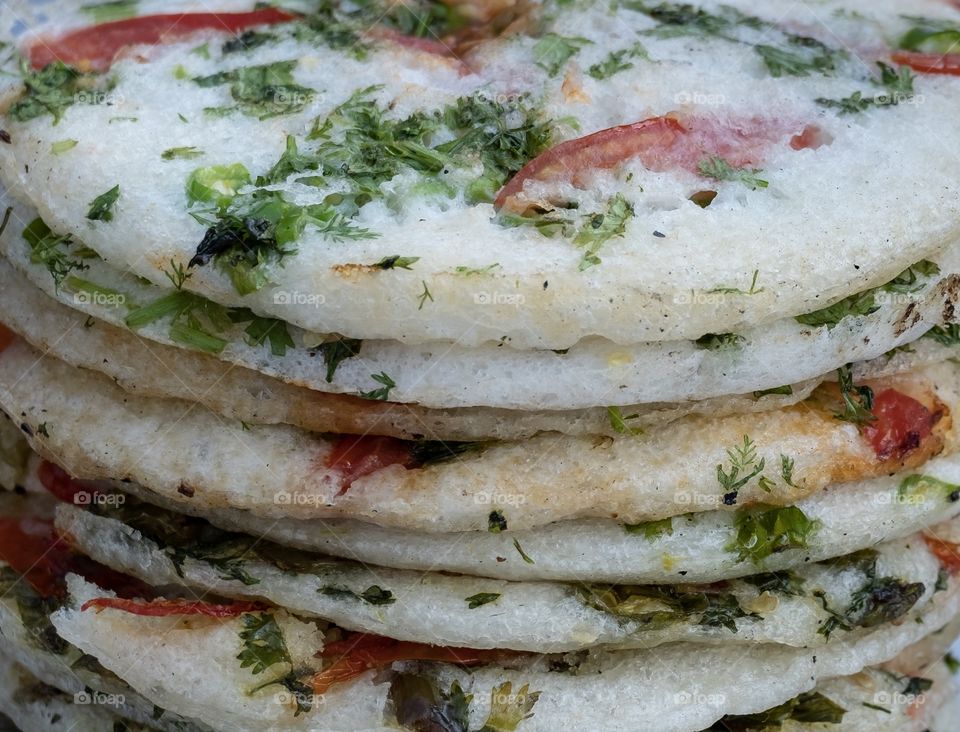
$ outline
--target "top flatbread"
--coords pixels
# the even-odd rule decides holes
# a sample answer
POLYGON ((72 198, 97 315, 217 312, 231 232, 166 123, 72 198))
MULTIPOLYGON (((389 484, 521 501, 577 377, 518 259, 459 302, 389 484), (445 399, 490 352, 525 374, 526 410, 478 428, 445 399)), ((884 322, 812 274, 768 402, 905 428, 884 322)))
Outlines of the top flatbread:
MULTIPOLYGON (((859 290, 886 282, 909 265, 944 250, 957 236, 960 85, 950 76, 918 75, 914 82, 881 80, 874 61, 890 59, 891 45, 913 25, 901 13, 960 23, 960 14, 945 2, 881 2, 852 15, 844 2, 827 2, 814 11, 791 2, 733 3, 741 14, 704 2, 705 13, 642 11, 646 4, 566 3, 521 9, 509 35, 456 50, 459 60, 366 23, 348 48, 332 49, 319 33, 272 28, 270 41, 225 54, 223 34, 143 49, 113 65, 110 90, 91 92, 63 110, 62 120, 13 112, 2 121, 13 143, 1 146, 3 177, 16 195, 32 201, 53 228, 75 234, 115 265, 161 283, 171 266, 189 263, 216 212, 200 223, 188 211, 186 180, 198 168, 241 163, 253 179, 270 173, 291 138, 298 148, 268 188, 297 206, 320 204, 352 217, 345 200, 362 203, 355 217, 323 224, 345 235, 338 241, 311 224, 288 245, 298 252, 258 266, 260 291, 241 296, 216 262, 194 267, 186 287, 226 304, 244 305, 313 330, 412 343, 441 339, 468 345, 500 341, 516 348, 566 348, 592 334, 626 344, 731 331, 814 310, 859 290), (419 111, 432 116, 469 98, 489 113, 487 123, 443 124, 416 142, 428 147, 503 125, 513 132, 525 120, 552 139, 534 139, 487 182, 491 194, 539 149, 617 126, 678 112, 682 142, 664 154, 660 137, 640 157, 589 148, 601 173, 565 155, 558 166, 560 180, 530 181, 505 208, 564 205, 547 216, 569 218, 565 232, 549 238, 536 226, 504 227, 490 203, 467 204, 465 191, 484 174, 480 155, 503 142, 486 140, 472 155, 409 148, 384 139, 385 121, 409 120, 419 111), (289 61, 293 64, 265 119, 236 70, 289 61), (341 114, 326 131, 323 124, 352 94, 378 84, 365 98, 384 115, 380 122, 345 130, 341 114), (397 159, 396 170, 374 174, 356 199, 358 134, 377 165, 397 159), (88 220, 93 198, 120 186, 111 219, 88 220), (395 255, 418 260, 389 270, 371 266, 395 255), (705 210, 687 199, 706 189, 719 193, 705 210), (830 106, 817 99, 849 100, 830 106)), ((243 174, 232 217, 250 214, 243 174)), ((48 40, 65 28, 52 23, 40 29, 48 40)), ((627 150, 635 152, 641 141, 628 134, 627 150)), ((233 192, 221 179, 214 189, 233 192)))

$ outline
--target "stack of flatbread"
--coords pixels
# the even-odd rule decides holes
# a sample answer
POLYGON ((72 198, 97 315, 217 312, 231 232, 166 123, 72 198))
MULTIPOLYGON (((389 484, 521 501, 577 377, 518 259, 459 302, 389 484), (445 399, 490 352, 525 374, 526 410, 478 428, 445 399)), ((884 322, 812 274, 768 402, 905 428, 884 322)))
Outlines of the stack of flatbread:
POLYGON ((960 9, 946 0, 684 3, 637 0, 383 0, 10 2, 0 12, 0 177, 5 187, 0 243, 0 503, 0 710, 24 730, 410 730, 416 732, 764 732, 949 731, 958 726, 951 646, 960 632, 960 321, 960 9))

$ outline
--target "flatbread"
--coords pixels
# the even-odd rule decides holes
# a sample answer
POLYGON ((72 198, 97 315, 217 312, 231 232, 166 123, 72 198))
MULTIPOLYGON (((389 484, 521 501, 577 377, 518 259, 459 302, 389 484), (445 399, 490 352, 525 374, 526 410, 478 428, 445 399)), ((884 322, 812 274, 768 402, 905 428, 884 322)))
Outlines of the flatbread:
POLYGON ((882 456, 854 424, 835 419, 842 402, 836 392, 782 411, 717 418, 687 417, 656 433, 600 438, 544 434, 523 441, 492 444, 396 443, 367 438, 323 436, 284 426, 253 426, 229 422, 191 402, 131 397, 98 373, 76 370, 17 341, 0 353, 0 408, 17 419, 35 448, 83 479, 129 479, 170 498, 187 496, 211 509, 238 508, 266 517, 358 519, 384 526, 429 532, 486 531, 496 511, 511 530, 528 530, 561 520, 604 519, 633 524, 694 512, 734 509, 755 504, 788 505, 837 483, 862 480, 921 466, 932 456, 957 450, 951 415, 960 400, 960 369, 950 362, 872 385, 878 395, 889 389, 914 397, 931 422, 918 426, 915 440, 882 456))
POLYGON ((528 531, 472 532, 453 534, 428 534, 385 528, 350 520, 263 519, 243 510, 205 508, 200 501, 180 495, 172 499, 148 491, 134 483, 106 483, 104 490, 125 492, 170 510, 203 517, 222 529, 255 535, 282 545, 382 566, 425 571, 444 571, 510 580, 545 580, 651 584, 706 583, 769 571, 778 571, 849 554, 956 517, 960 511, 955 492, 960 484, 960 463, 955 456, 931 461, 919 473, 905 474, 842 486, 795 504, 808 520, 819 522, 806 536, 805 546, 775 552, 758 563, 738 557, 736 513, 714 511, 676 518, 668 524, 643 525, 634 529, 612 521, 587 520, 562 522, 528 531))
MULTIPOLYGON (((327 360, 330 336, 286 328, 294 347, 285 347, 280 357, 267 342, 250 343, 245 324, 233 326, 222 310, 216 327, 202 318, 198 325, 215 338, 217 358, 320 391, 358 395, 385 385, 372 377, 383 374, 394 384, 387 393, 389 400, 438 408, 479 406, 531 410, 565 410, 604 406, 679 402, 740 394, 749 400, 756 391, 790 388, 803 391, 803 384, 847 363, 872 359, 909 346, 933 326, 952 321, 960 284, 960 248, 953 247, 937 259, 940 275, 922 276, 900 293, 881 291, 873 296, 877 310, 865 316, 848 315, 835 325, 805 326, 790 318, 704 343, 684 341, 623 346, 598 338, 586 340, 561 353, 543 350, 519 352, 501 345, 470 348, 443 342, 414 347, 393 341, 367 341, 349 346, 358 355, 337 361, 333 370, 327 360)), ((35 214, 15 205, 10 224, 0 241, 10 262, 44 292, 75 309, 119 327, 127 328, 126 317, 167 297, 185 297, 169 285, 154 287, 95 258, 76 259, 77 246, 46 244, 87 269, 65 278, 59 288, 45 265, 32 261, 32 249, 20 234, 35 214)), ((146 323, 136 322, 138 334, 151 341, 184 347, 184 337, 174 338, 172 315, 146 323)), ((281 329, 284 324, 265 320, 263 327, 281 329)), ((211 306, 194 300, 194 312, 211 306)))
MULTIPOLYGON (((679 643, 650 651, 596 653, 575 662, 570 672, 548 671, 544 657, 512 663, 511 667, 478 667, 469 671, 443 666, 419 670, 437 678, 440 689, 449 689, 454 679, 472 699, 469 708, 471 728, 481 727, 491 709, 491 692, 509 681, 514 692, 529 683, 528 692, 541 691, 531 715, 518 728, 523 732, 536 732, 567 724, 571 728, 601 728, 613 731, 651 729, 652 719, 661 732, 694 732, 709 726, 726 714, 749 714, 769 709, 813 688, 820 679, 857 673, 867 666, 887 661, 943 624, 960 609, 960 598, 942 594, 928 611, 893 629, 885 628, 867 634, 854 643, 832 644, 814 651, 759 645, 750 654, 728 648, 679 643)), ((294 717, 291 695, 267 687, 251 695, 247 690, 264 682, 235 660, 242 647, 239 634, 243 627, 241 619, 185 623, 179 618, 148 618, 108 609, 93 613, 65 607, 51 617, 58 633, 121 674, 126 681, 162 706, 202 718, 213 726, 231 728, 355 730, 385 728, 384 708, 389 684, 376 682, 371 671, 351 682, 333 687, 306 712, 294 717)), ((278 611, 273 618, 285 635, 289 656, 301 669, 315 667, 314 651, 324 642, 321 632, 278 611)), ((70 585, 73 608, 108 593, 73 576, 70 585)))
MULTIPOLYGON (((834 613, 846 614, 859 590, 880 578, 892 578, 905 595, 910 586, 911 610, 921 611, 939 591, 951 591, 940 562, 920 534, 878 546, 875 554, 803 567, 790 576, 749 578, 725 584, 710 604, 693 613, 677 609, 710 599, 710 587, 615 587, 584 584, 521 583, 380 568, 295 552, 243 535, 217 535, 165 512, 145 511, 138 505, 103 510, 103 515, 65 505, 57 509, 57 530, 83 553, 108 566, 158 586, 187 585, 199 598, 209 594, 242 599, 261 599, 301 616, 329 620, 342 628, 416 642, 466 648, 505 648, 542 653, 570 652, 587 648, 650 648, 673 642, 732 644, 776 643, 796 647, 815 647, 856 637, 833 623, 834 613), (203 536, 203 544, 190 540, 190 536, 203 536)), ((935 527, 930 536, 950 535, 950 527, 935 527)), ((885 602, 896 602, 892 590, 885 602)))
MULTIPOLYGON (((356 91, 379 83, 375 97, 393 119, 438 109, 472 93, 508 101, 526 93, 559 128, 557 142, 678 111, 706 127, 708 140, 727 127, 749 138, 748 169, 760 168, 769 188, 709 180, 668 164, 658 173, 634 161, 574 183, 527 184, 523 194, 578 206, 577 224, 617 193, 635 210, 622 235, 604 243, 600 263, 581 271, 584 251, 568 237, 546 238, 531 227, 506 228, 494 222, 493 206, 464 204, 463 189, 482 172, 475 157, 445 166, 453 195, 409 196, 421 178, 407 167, 384 184, 387 193, 362 208, 354 224, 380 234, 379 238, 335 241, 308 227, 283 265, 269 268, 271 286, 241 298, 216 267, 198 267, 188 287, 221 302, 252 307, 315 331, 406 341, 456 340, 468 346, 507 339, 512 348, 566 348, 594 334, 619 343, 680 339, 736 330, 813 310, 859 290, 883 283, 915 261, 934 256, 957 240, 960 208, 956 190, 958 83, 949 77, 921 77, 913 84, 924 103, 869 107, 850 125, 846 116, 815 101, 874 92, 873 65, 845 52, 854 47, 887 58, 889 42, 910 28, 902 13, 958 22, 960 16, 944 2, 893 2, 871 8, 869 21, 832 12, 850 10, 850 2, 829 2, 818 15, 785 0, 760 7, 738 0, 733 6, 774 26, 755 33, 756 21, 744 22, 745 44, 701 34, 693 45, 683 33, 657 32, 658 22, 626 5, 552 6, 508 38, 475 44, 461 61, 391 41, 368 38, 365 56, 290 37, 221 57, 221 36, 209 39, 209 58, 189 53, 203 41, 197 38, 149 50, 146 61, 122 58, 113 65, 109 104, 74 104, 55 126, 51 116, 4 121, 13 143, 2 147, 4 179, 17 195, 34 203, 52 226, 77 235, 114 264, 161 283, 171 260, 187 264, 207 228, 189 215, 184 194, 185 179, 197 167, 242 162, 254 176, 266 173, 282 155, 288 133, 309 153, 308 130, 356 91), (288 59, 300 60, 293 71, 299 111, 263 120, 237 112, 205 117, 203 109, 235 107, 227 84, 195 84, 191 78, 288 59), (825 39, 834 71, 794 76, 764 65, 757 44, 783 51, 796 47, 785 32, 798 27, 825 39), (618 46, 630 47, 639 34, 652 62, 640 61, 612 77, 597 81, 586 72, 618 46), (122 191, 112 223, 87 221, 90 199, 119 185, 122 191), (688 294, 726 288, 746 289, 758 269, 763 292, 703 303, 688 294), (814 150, 792 150, 789 141, 809 124, 819 126, 831 142, 814 150), (419 258, 412 271, 366 272, 360 267, 394 255, 419 258), (280 292, 325 295, 325 306, 277 303, 280 292), (187 144, 204 152, 199 159, 162 161, 163 152, 187 144), (557 36, 581 38, 551 74, 557 36), (706 210, 687 199, 707 186, 721 193, 706 210), (482 268, 500 266, 465 286, 455 267, 482 268), (54 155, 53 143, 77 139, 74 149, 54 155), (910 146, 895 144, 910 129, 910 146)), ((344 188, 337 178, 316 189, 291 180, 276 185, 293 200, 315 203, 344 188)), ((38 31, 49 38, 77 19, 48 9, 52 21, 38 31)))

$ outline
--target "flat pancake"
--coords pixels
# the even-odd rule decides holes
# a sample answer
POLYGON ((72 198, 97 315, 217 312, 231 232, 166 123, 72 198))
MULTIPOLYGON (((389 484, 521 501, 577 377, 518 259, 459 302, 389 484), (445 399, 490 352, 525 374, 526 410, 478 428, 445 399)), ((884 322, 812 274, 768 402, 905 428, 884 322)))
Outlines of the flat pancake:
POLYGON ((728 511, 753 505, 789 505, 838 483, 863 480, 922 466, 930 457, 957 449, 951 415, 960 399, 960 370, 952 362, 869 384, 876 395, 876 415, 846 415, 862 426, 835 417, 846 412, 836 387, 823 387, 811 400, 785 410, 720 418, 688 417, 650 434, 595 438, 546 433, 524 441, 497 443, 402 442, 388 438, 320 435, 285 426, 256 426, 228 422, 192 402, 131 397, 102 375, 72 368, 17 341, 0 352, 0 408, 17 419, 35 449, 83 479, 129 479, 170 498, 187 497, 210 509, 238 508, 262 517, 357 519, 384 526, 427 532, 486 531, 497 514, 497 524, 515 531, 533 529, 556 521, 597 518, 635 524, 693 512, 728 511))
MULTIPOLYGON (((893 622, 909 611, 920 611, 940 591, 949 590, 948 574, 933 550, 921 534, 878 546, 875 551, 801 568, 795 572, 760 576, 715 585, 670 587, 510 582, 372 567, 286 549, 245 535, 211 533, 209 527, 135 504, 96 510, 104 515, 66 505, 58 507, 56 527, 80 552, 112 568, 158 586, 186 584, 194 594, 265 600, 300 616, 326 619, 345 629, 410 641, 455 647, 512 649, 542 653, 568 652, 588 648, 650 648, 673 642, 732 644, 770 643, 809 648, 847 640, 862 631, 857 607, 884 592, 883 622, 893 622)), ((933 527, 930 538, 952 535, 951 526, 933 527)))
MULTIPOLYGON (((519 729, 530 732, 562 726, 616 730, 651 730, 651 719, 662 732, 694 732, 708 727, 726 714, 752 714, 777 706, 813 688, 820 679, 853 674, 888 660, 942 625, 960 609, 960 597, 941 594, 930 609, 897 627, 874 630, 853 643, 832 644, 811 651, 758 644, 754 653, 744 655, 742 650, 680 643, 649 651, 627 651, 591 654, 584 659, 567 658, 567 670, 547 670, 550 659, 540 656, 511 662, 509 668, 495 664, 464 670, 451 666, 409 665, 404 668, 448 691, 455 680, 472 699, 468 701, 471 728, 481 727, 491 711, 491 695, 495 689, 529 693, 520 716, 529 715, 519 729), (751 694, 739 693, 747 684, 751 694)), ((241 667, 235 656, 243 652, 243 619, 216 620, 144 617, 116 609, 78 610, 83 604, 110 594, 75 577, 70 582, 73 609, 61 609, 51 618, 60 635, 93 655, 157 703, 220 727, 342 730, 379 729, 386 725, 385 704, 391 684, 376 682, 372 670, 347 683, 334 685, 321 697, 309 697, 311 709, 294 717, 292 696, 276 686, 249 692, 266 681, 241 667), (135 662, 148 657, 151 663, 135 662)), ((324 645, 323 634, 278 610, 271 619, 285 639, 287 655, 294 667, 316 668, 315 650, 324 645)), ((288 663, 276 662, 273 674, 287 673, 288 663)))
POLYGON ((45 293, 76 309, 119 327, 134 327, 140 336, 157 342, 205 351, 223 360, 320 391, 377 397, 384 393, 391 401, 414 402, 427 407, 487 406, 535 411, 687 401, 776 389, 816 378, 847 363, 871 359, 908 345, 936 326, 953 320, 960 284, 960 247, 951 247, 926 274, 910 269, 879 289, 853 298, 859 305, 825 317, 818 325, 801 324, 792 318, 696 342, 687 341, 619 346, 604 339, 590 338, 564 352, 542 350, 521 352, 499 346, 469 348, 445 342, 413 347, 394 341, 345 341, 340 337, 302 331, 277 320, 258 318, 247 309, 225 309, 170 286, 153 286, 90 255, 90 250, 51 234, 29 244, 22 236, 35 215, 28 209, 14 205, 10 223, 0 240, 9 261, 45 293))
MULTIPOLYGON (((600 336, 617 343, 680 339, 740 330, 815 309, 890 279, 909 265, 946 249, 960 234, 955 158, 943 151, 959 148, 960 83, 948 76, 920 75, 910 83, 881 78, 874 62, 896 58, 892 43, 912 27, 904 13, 958 24, 960 15, 945 2, 889 2, 869 9, 869 23, 843 11, 864 9, 834 0, 817 15, 784 0, 763 7, 737 0, 733 20, 712 1, 702 4, 709 20, 698 25, 636 6, 572 5, 531 11, 506 38, 475 43, 459 59, 389 28, 335 14, 349 37, 363 41, 331 49, 322 32, 273 26, 269 40, 237 51, 216 33, 123 53, 112 66, 110 88, 64 108, 59 121, 28 106, 10 107, 3 123, 12 140, 1 148, 5 181, 54 227, 76 235, 117 266, 162 283, 171 261, 186 267, 207 232, 221 222, 211 200, 242 219, 253 178, 273 201, 280 191, 294 230, 289 253, 257 271, 259 291, 241 296, 218 266, 196 266, 186 287, 225 304, 248 306, 315 331, 412 343, 451 339, 470 346, 504 340, 513 348, 568 348, 585 337, 600 336), (554 237, 543 236, 544 225, 504 226, 486 198, 544 148, 552 151, 502 192, 499 213, 532 203, 552 234, 557 217, 573 221, 554 237), (217 183, 191 217, 184 188, 193 170, 236 163, 246 168, 237 185, 217 183), (403 125, 356 123, 337 106, 372 84, 373 114, 403 125), (278 100, 238 70, 293 61, 273 68, 283 92, 278 100), (392 152, 386 170, 367 171, 364 143, 392 152), (608 74, 611 49, 629 53, 640 36, 643 52, 608 74), (93 198, 118 186, 119 200, 88 220, 93 198), (417 260, 409 269, 369 267, 394 255, 417 260), (523 148, 500 141, 498 124, 527 141, 523 148), (469 99, 469 138, 453 116, 469 99), (689 199, 705 190, 719 193, 707 209, 689 199), (601 131, 653 119, 623 135, 601 131), (483 157, 497 143, 509 159, 483 157), (277 166, 289 138, 299 146, 277 166), (486 137, 476 138, 477 117, 487 121, 486 137), (455 139, 454 151, 436 146, 455 139)), ((50 10, 41 48, 57 50, 56 36, 77 17, 50 10)))

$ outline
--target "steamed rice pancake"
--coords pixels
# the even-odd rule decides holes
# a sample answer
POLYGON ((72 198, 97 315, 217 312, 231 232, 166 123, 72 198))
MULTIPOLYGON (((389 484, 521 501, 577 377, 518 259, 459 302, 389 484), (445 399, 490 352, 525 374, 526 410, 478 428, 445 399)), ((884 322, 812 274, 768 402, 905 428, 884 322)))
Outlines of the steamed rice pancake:
MULTIPOLYGON (((865 632, 855 642, 832 644, 812 651, 759 644, 750 655, 740 649, 681 643, 649 651, 592 652, 584 657, 516 656, 499 661, 475 662, 469 670, 445 664, 399 663, 387 679, 371 670, 342 683, 329 684, 350 661, 350 649, 360 647, 375 655, 382 641, 372 637, 334 641, 315 625, 280 611, 236 618, 146 617, 133 604, 111 601, 111 593, 75 576, 68 578, 71 604, 54 613, 51 620, 61 636, 82 649, 156 703, 220 728, 353 730, 382 728, 388 701, 409 700, 408 723, 424 717, 423 690, 432 688, 433 705, 462 689, 471 730, 481 727, 491 714, 516 714, 517 728, 525 732, 558 728, 694 732, 710 726, 726 714, 756 714, 812 689, 820 679, 852 674, 891 658, 943 625, 960 609, 960 598, 942 592, 927 611, 906 617, 902 625, 865 632), (284 638, 286 653, 257 674, 241 666, 244 628, 271 622, 272 631, 284 638), (293 668, 307 680, 306 697, 311 707, 294 716, 296 694, 275 686, 259 688, 268 678, 282 678, 293 668), (511 699, 512 713, 502 709, 503 697, 511 699), (702 703, 688 703, 692 694, 702 703), (324 695, 310 696, 310 688, 324 695)), ((453 658, 470 659, 470 652, 459 648, 453 658)))
POLYGON ((955 548, 949 539, 960 535, 954 522, 855 555, 775 575, 760 575, 715 586, 621 586, 503 581, 386 569, 301 553, 242 535, 214 532, 205 524, 133 503, 115 508, 100 508, 93 512, 66 505, 57 509, 56 530, 82 553, 117 570, 159 586, 186 584, 194 593, 246 599, 262 599, 303 616, 323 618, 347 629, 409 641, 457 647, 514 649, 542 653, 565 652, 600 646, 608 648, 648 648, 679 641, 726 644, 772 643, 808 648, 849 639, 849 633, 879 622, 890 623, 932 601, 936 593, 949 590, 948 571, 939 556, 955 548))
MULTIPOLYGON (((708 583, 770 571, 780 571, 859 551, 956 517, 960 511, 960 463, 955 456, 930 461, 920 473, 908 473, 852 484, 841 485, 790 507, 707 512, 631 527, 614 521, 592 520, 565 521, 526 531, 490 531, 432 534, 392 529, 347 519, 311 520, 255 517, 250 511, 206 506, 203 494, 163 496, 130 482, 88 483, 88 490, 126 493, 166 509, 204 518, 222 529, 254 535, 282 545, 377 565, 424 571, 442 571, 509 580, 544 580, 652 584, 708 583)), ((39 476, 56 489, 58 471, 43 472, 39 476)), ((36 474, 27 484, 41 490, 36 474)))
MULTIPOLYGON (((952 247, 941 256, 915 264, 880 287, 853 295, 842 307, 824 310, 800 321, 790 318, 732 334, 715 334, 699 340, 619 346, 603 339, 590 338, 566 351, 518 351, 493 345, 469 348, 445 342, 413 347, 394 341, 363 341, 302 331, 279 320, 255 316, 248 308, 222 308, 193 294, 148 284, 95 258, 81 242, 52 233, 28 208, 13 206, 11 222, 0 241, 8 258, 30 281, 66 305, 160 343, 189 348, 313 389, 437 407, 489 406, 525 410, 554 410, 681 401, 802 387, 798 382, 816 378, 847 363, 875 358, 913 342, 937 325, 952 323, 960 285, 960 249, 952 247)), ((943 341, 956 344, 954 332, 943 341)))
MULTIPOLYGON (((592 335, 623 345, 734 332, 819 309, 863 289, 883 284, 918 261, 935 257, 957 240, 960 207, 956 186, 960 84, 899 40, 917 25, 960 23, 960 14, 947 3, 929 0, 854 7, 848 2, 825 2, 815 14, 793 3, 674 6, 580 4, 515 7, 510 33, 485 41, 494 24, 468 30, 472 42, 461 47, 409 40, 397 15, 371 8, 372 18, 329 7, 343 34, 331 37, 329 15, 277 23, 246 44, 212 31, 119 54, 106 77, 28 76, 32 91, 8 104, 4 124, 12 143, 1 146, 3 178, 16 196, 32 203, 53 229, 75 235, 115 266, 165 285, 168 271, 190 267, 185 289, 316 331, 413 344, 445 339, 469 346, 497 342, 514 349, 565 349, 592 335), (59 102, 36 96, 51 84, 59 102), (246 236, 246 254, 229 246, 246 236)), ((106 68, 117 49, 106 29, 57 42, 78 17, 54 7, 22 46, 38 66, 59 54, 88 68, 106 68), (96 48, 79 45, 87 37, 100 38, 96 48)), ((443 36, 451 27, 450 13, 431 16, 430 35, 443 36)))
POLYGON ((129 479, 165 496, 190 498, 206 506, 245 509, 261 517, 348 518, 417 531, 444 532, 535 529, 555 521, 598 518, 633 524, 710 510, 728 511, 757 505, 786 506, 838 483, 860 481, 923 466, 932 457, 957 451, 952 415, 960 396, 960 368, 949 362, 856 387, 824 386, 802 405, 760 414, 683 418, 656 432, 604 438, 542 434, 520 442, 460 443, 314 434, 283 425, 258 426, 226 421, 192 402, 134 397, 95 372, 77 370, 16 340, 0 353, 0 408, 17 421, 35 448, 82 479, 129 479), (872 388, 869 410, 860 389, 872 388))

